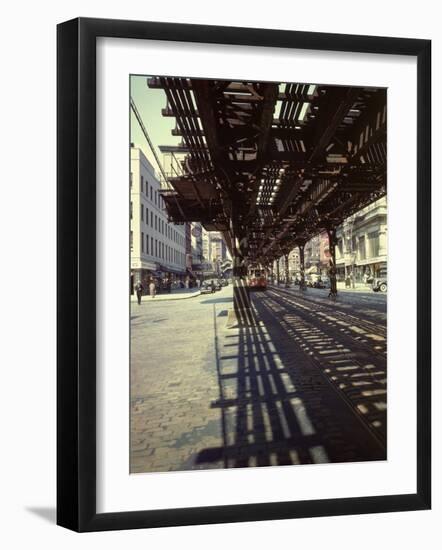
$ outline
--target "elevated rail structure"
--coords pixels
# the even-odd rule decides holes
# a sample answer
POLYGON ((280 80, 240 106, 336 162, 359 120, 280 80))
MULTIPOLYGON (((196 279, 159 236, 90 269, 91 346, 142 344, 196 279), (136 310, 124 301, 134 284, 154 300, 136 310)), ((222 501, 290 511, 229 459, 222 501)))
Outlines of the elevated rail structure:
POLYGON ((147 79, 148 87, 164 89, 167 104, 162 111, 163 116, 175 117, 176 125, 171 134, 182 137, 180 145, 162 145, 159 149, 180 159, 181 173, 168 178, 171 188, 162 191, 169 217, 174 222, 199 221, 209 231, 214 230, 222 232, 233 259, 233 275, 236 282, 235 295, 235 310, 243 315, 250 305, 243 282, 249 265, 268 267, 275 259, 285 255, 296 246, 300 248, 301 269, 303 273, 304 244, 312 237, 323 231, 327 231, 330 247, 330 276, 332 285, 336 290, 335 263, 336 228, 346 218, 386 193, 387 147, 387 95, 385 89, 293 83, 247 82, 161 77, 147 79))

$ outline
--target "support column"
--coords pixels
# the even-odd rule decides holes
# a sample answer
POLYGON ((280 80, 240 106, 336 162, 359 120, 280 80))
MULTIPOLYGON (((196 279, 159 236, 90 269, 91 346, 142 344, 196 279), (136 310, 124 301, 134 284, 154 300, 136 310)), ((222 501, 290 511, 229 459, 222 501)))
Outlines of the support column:
POLYGON ((300 283, 300 289, 304 288, 305 286, 305 262, 304 257, 305 259, 304 252, 305 242, 298 242, 299 253, 300 263, 300 274, 301 278, 300 283))
POLYGON ((287 254, 284 255, 285 265, 285 288, 289 288, 290 287, 289 278, 289 255, 287 254))
POLYGON ((231 225, 232 253, 233 291, 234 315, 236 324, 243 325, 252 324, 253 320, 249 289, 247 282, 247 264, 248 242, 245 231, 243 231, 238 217, 232 212, 231 225))
POLYGON ((279 287, 280 275, 280 271, 279 258, 277 258, 276 263, 276 272, 277 284, 279 287))
POLYGON ((330 289, 332 294, 337 294, 337 285, 336 272, 337 274, 336 265, 336 228, 327 228, 327 232, 329 243, 330 257, 329 267, 330 289))

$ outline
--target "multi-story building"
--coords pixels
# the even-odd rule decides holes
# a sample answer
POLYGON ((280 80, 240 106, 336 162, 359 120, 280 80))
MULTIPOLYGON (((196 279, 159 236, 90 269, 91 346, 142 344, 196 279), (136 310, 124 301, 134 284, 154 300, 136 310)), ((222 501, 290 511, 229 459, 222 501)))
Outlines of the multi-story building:
POLYGON ((131 262, 131 290, 139 280, 147 291, 149 282, 153 278, 158 281, 168 278, 173 280, 185 278, 186 274, 186 226, 173 224, 168 222, 164 203, 160 193, 161 185, 155 174, 153 167, 139 148, 132 146, 131 151, 130 184, 130 240, 131 262))
POLYGON ((293 279, 300 274, 300 258, 298 246, 289 253, 289 275, 291 279, 293 279))
POLYGON ((197 266, 201 264, 203 259, 203 251, 202 226, 200 222, 195 222, 191 224, 190 232, 191 234, 191 252, 192 266, 197 266))
POLYGON ((353 277, 356 282, 363 281, 368 276, 375 276, 387 267, 387 201, 385 197, 364 208, 351 217, 347 218, 337 230, 336 237, 337 237, 336 258, 338 278, 353 277))
POLYGON ((203 244, 202 233, 203 231, 201 223, 197 222, 193 222, 189 224, 190 244, 190 252, 188 255, 188 268, 194 279, 202 279, 204 270, 203 259, 203 244))
POLYGON ((222 235, 219 231, 214 231, 210 234, 211 254, 211 259, 217 273, 220 273, 221 269, 221 266, 226 258, 226 253, 227 249, 226 244, 222 235))
POLYGON ((202 251, 204 262, 212 265, 212 267, 215 271, 219 271, 221 265, 223 264, 227 257, 227 246, 221 233, 216 231, 208 232, 203 229, 202 238, 202 251))

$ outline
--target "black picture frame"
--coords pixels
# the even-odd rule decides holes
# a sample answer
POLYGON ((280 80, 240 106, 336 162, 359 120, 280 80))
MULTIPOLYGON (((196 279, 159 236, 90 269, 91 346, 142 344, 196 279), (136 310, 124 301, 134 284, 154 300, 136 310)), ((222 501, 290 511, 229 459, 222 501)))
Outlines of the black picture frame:
POLYGON ((431 426, 430 422, 431 394, 430 350, 431 262, 431 183, 430 179, 431 143, 431 40, 364 36, 166 23, 80 18, 57 25, 58 57, 57 61, 58 215, 57 314, 58 318, 57 387, 57 523, 76 532, 280 519, 429 509, 431 505, 431 426), (96 37, 146 39, 201 43, 294 48, 342 52, 389 54, 415 57, 417 61, 417 353, 416 361, 417 379, 417 493, 367 497, 217 506, 108 513, 96 513, 96 241, 96 37))

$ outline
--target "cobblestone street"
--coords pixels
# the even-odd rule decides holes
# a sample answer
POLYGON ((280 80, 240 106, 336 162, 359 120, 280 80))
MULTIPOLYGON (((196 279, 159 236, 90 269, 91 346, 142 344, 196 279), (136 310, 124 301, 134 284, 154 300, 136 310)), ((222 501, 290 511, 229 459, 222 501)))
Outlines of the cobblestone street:
POLYGON ((253 294, 253 303, 258 322, 256 326, 230 329, 226 328, 227 310, 232 307, 232 286, 216 293, 173 302, 155 302, 147 298, 140 306, 132 303, 131 438, 131 472, 140 472, 373 460, 386 459, 386 296, 370 293, 341 293, 336 303, 328 301, 326 291, 311 289, 304 294, 297 290, 272 287, 267 291, 253 294))

